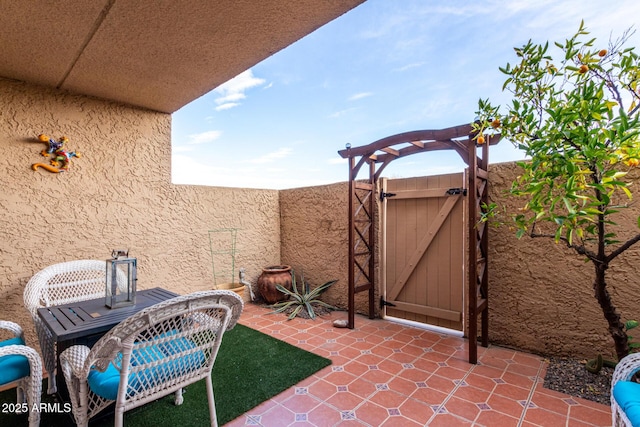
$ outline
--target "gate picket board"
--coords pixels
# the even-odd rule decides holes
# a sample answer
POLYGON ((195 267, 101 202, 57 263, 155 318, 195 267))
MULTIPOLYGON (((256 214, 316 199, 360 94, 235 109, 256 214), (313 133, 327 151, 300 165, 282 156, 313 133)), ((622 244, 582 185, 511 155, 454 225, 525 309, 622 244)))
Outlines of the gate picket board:
POLYGON ((448 195, 446 190, 465 187, 463 173, 435 176, 387 180, 385 192, 395 195, 385 199, 385 292, 385 300, 396 307, 386 306, 386 315, 461 331, 463 330, 462 316, 464 304, 464 203, 462 194, 448 195))

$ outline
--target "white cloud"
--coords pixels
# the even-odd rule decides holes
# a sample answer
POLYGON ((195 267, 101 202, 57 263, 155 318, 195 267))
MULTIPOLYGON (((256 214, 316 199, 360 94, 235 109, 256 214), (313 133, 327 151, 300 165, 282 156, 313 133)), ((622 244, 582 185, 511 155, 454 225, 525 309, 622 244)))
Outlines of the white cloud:
POLYGON ((353 101, 368 97, 372 96, 374 94, 371 92, 363 92, 355 94, 348 98, 349 101, 353 101))
POLYGON ((236 102, 247 98, 246 97, 243 93, 237 92, 233 92, 235 93, 230 93, 227 95, 216 99, 215 101, 218 105, 227 103, 232 102, 236 102))
POLYGON ((218 106, 215 111, 220 111, 232 108, 241 105, 240 101, 246 99, 245 92, 252 88, 263 85, 267 81, 264 79, 255 77, 251 69, 249 69, 223 84, 214 90, 213 92, 219 96, 214 100, 218 106))
POLYGON ((222 135, 222 131, 212 130, 214 131, 201 132, 203 133, 189 135, 190 140, 188 144, 200 144, 214 141, 222 135))
POLYGON ((294 151, 290 148, 281 148, 276 151, 267 154, 261 157, 253 159, 248 160, 249 163, 258 164, 270 163, 283 158, 290 156, 294 151))
POLYGON ((249 69, 216 88, 215 92, 225 96, 236 93, 242 93, 246 90, 253 87, 262 85, 265 81, 265 79, 254 77, 251 69, 249 69))
POLYGON ((411 63, 406 65, 402 67, 393 69, 392 71, 399 72, 403 72, 408 70, 414 68, 420 67, 426 63, 424 62, 417 62, 415 63, 411 63))
POLYGON ((350 108, 342 110, 333 113, 328 116, 330 118, 338 118, 347 114, 352 111, 357 110, 357 108, 350 108))
POLYGON ((220 105, 215 108, 216 111, 221 111, 233 108, 242 104, 238 103, 226 103, 221 105, 220 105))

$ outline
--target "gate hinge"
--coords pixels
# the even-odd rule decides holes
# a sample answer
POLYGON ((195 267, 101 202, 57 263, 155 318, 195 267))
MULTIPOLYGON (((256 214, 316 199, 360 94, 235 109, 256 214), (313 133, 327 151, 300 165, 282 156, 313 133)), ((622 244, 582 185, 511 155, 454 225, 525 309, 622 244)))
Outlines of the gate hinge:
POLYGON ((464 196, 468 195, 467 194, 467 190, 466 188, 462 188, 458 187, 456 188, 451 188, 447 190, 446 194, 449 195, 458 195, 462 194, 464 196))
POLYGON ((386 306, 392 307, 396 307, 396 305, 385 300, 381 296, 380 301, 380 307, 381 309, 386 306))
POLYGON ((383 191, 381 191, 380 194, 380 201, 384 201, 385 198, 392 197, 396 196, 396 193, 387 193, 383 191))

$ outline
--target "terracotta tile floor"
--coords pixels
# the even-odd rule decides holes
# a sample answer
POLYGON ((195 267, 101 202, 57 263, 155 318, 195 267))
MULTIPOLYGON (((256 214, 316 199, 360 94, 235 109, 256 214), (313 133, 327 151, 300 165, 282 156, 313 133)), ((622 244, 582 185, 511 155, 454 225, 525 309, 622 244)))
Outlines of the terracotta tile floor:
POLYGON ((281 314, 269 314, 269 310, 253 304, 246 304, 240 323, 332 360, 332 364, 226 425, 231 427, 248 426, 280 427, 285 426, 492 426, 611 426, 610 407, 542 388, 546 364, 540 357, 499 347, 479 348, 479 364, 467 364, 467 340, 406 326, 379 319, 373 320, 360 316, 356 317, 355 330, 333 328, 332 321, 337 318, 346 318, 346 313, 337 313, 314 320, 296 319, 289 321, 281 314))

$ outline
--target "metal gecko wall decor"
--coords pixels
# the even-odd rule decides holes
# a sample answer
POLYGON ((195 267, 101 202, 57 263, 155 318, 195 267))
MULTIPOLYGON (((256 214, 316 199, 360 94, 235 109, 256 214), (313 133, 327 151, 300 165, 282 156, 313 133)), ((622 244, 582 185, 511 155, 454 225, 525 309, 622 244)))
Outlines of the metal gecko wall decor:
POLYGON ((74 151, 69 151, 64 148, 69 139, 65 136, 60 137, 57 141, 44 134, 39 134, 38 139, 39 141, 47 144, 47 148, 41 151, 41 155, 45 157, 50 157, 49 164, 43 163, 33 163, 32 168, 35 172, 38 168, 42 168, 50 172, 57 173, 68 171, 71 163, 71 159, 75 157, 80 158, 81 154, 74 151))

